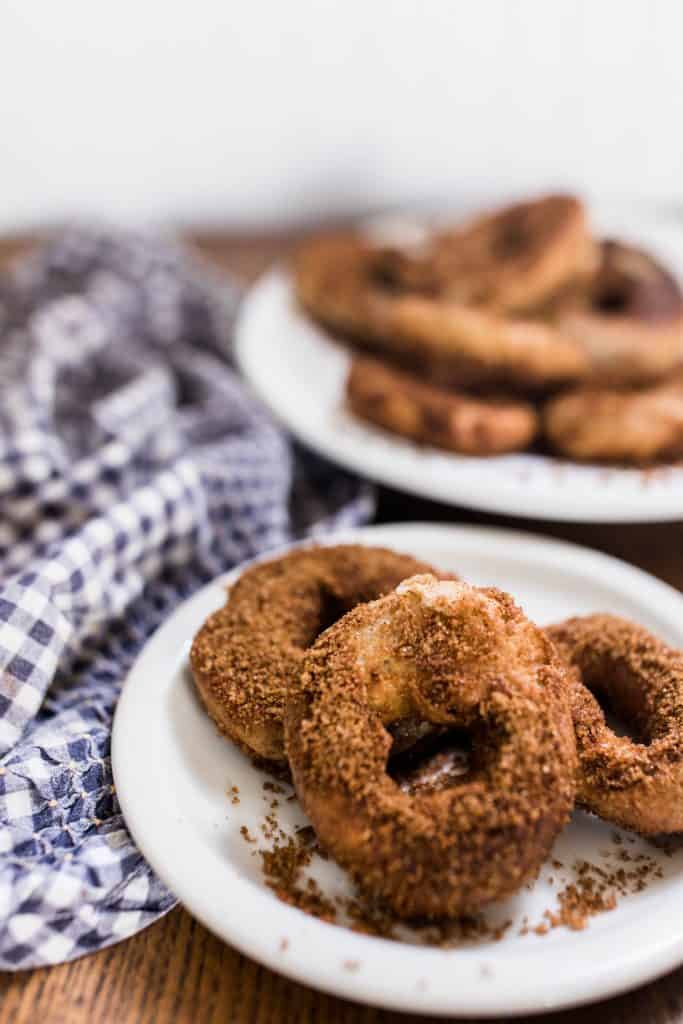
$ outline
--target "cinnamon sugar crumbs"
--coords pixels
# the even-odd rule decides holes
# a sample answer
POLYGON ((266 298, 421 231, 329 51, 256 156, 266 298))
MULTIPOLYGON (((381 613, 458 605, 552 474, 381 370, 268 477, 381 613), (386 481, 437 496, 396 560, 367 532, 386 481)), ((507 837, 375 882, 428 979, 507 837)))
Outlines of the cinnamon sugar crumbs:
MULTIPOLYGON (((330 898, 324 894, 316 880, 303 874, 315 856, 327 860, 327 854, 320 847, 314 829, 310 826, 299 826, 291 836, 285 833, 272 812, 264 820, 260 829, 271 844, 270 848, 258 850, 265 882, 282 901, 328 922, 339 923, 340 914, 348 922, 348 926, 356 932, 398 940, 402 937, 398 932, 408 926, 390 911, 374 903, 357 891, 351 897, 337 896, 330 898)), ((490 924, 483 915, 472 915, 455 920, 412 922, 409 927, 415 941, 444 948, 460 945, 465 942, 484 939, 499 941, 513 924, 510 920, 494 925, 490 924)), ((241 833, 250 842, 254 841, 244 826, 241 833)))
POLYGON ((285 832, 280 828, 278 819, 274 809, 271 809, 265 816, 260 825, 260 829, 264 837, 268 840, 283 840, 287 838, 285 832))
MULTIPOLYGON (((339 923, 340 915, 352 930, 364 934, 399 940, 406 937, 400 933, 409 930, 412 941, 443 948, 453 948, 471 941, 500 941, 513 925, 512 919, 492 925, 482 913, 452 920, 405 923, 385 908, 373 902, 357 891, 350 897, 337 896, 333 899, 326 896, 314 879, 301 877, 315 856, 323 855, 312 826, 302 826, 288 837, 279 827, 272 850, 259 850, 265 881, 281 900, 326 921, 339 923)), ((661 866, 648 854, 631 852, 624 846, 635 839, 614 833, 615 850, 608 852, 614 866, 606 866, 579 859, 572 866, 573 880, 566 882, 558 892, 556 906, 545 910, 541 920, 532 924, 525 915, 516 934, 544 936, 560 926, 575 931, 586 929, 592 917, 615 910, 619 898, 642 891, 653 880, 663 877, 661 866)), ((561 866, 561 861, 553 860, 552 864, 561 866)))
POLYGON ((297 880, 301 869, 309 864, 312 858, 313 852, 311 848, 292 836, 286 836, 284 840, 275 842, 271 850, 259 850, 266 879, 279 887, 286 886, 297 880))
POLYGON ((284 795, 287 791, 284 786, 279 783, 272 780, 265 780, 262 784, 262 788, 265 793, 272 793, 278 795, 284 795))
MULTIPOLYGON (((265 881, 279 899, 324 921, 345 925, 354 931, 364 934, 446 948, 452 948, 475 941, 500 941, 514 924, 512 920, 493 924, 481 913, 454 920, 404 922, 384 907, 375 903, 356 889, 351 896, 327 896, 316 880, 304 873, 315 857, 328 858, 320 846, 314 829, 309 825, 297 827, 293 834, 287 834, 279 825, 275 808, 271 808, 261 824, 261 831, 271 844, 270 849, 257 849, 265 881)), ((540 920, 532 923, 525 914, 517 930, 517 936, 535 935, 541 937, 560 927, 575 931, 586 929, 592 917, 615 910, 620 898, 643 891, 650 882, 664 877, 661 866, 653 855, 628 848, 638 841, 632 835, 614 832, 611 837, 612 847, 602 852, 602 863, 577 859, 568 870, 556 857, 549 862, 556 872, 571 871, 571 880, 551 875, 545 881, 558 886, 555 905, 545 910, 540 920)), ((255 844, 256 840, 243 825, 240 831, 247 842, 255 844)))
POLYGON ((238 805, 240 802, 239 789, 236 785, 232 785, 228 790, 227 794, 230 799, 231 805, 238 805))
POLYGON ((326 921, 334 921, 338 913, 335 904, 324 895, 317 882, 312 878, 301 880, 302 869, 308 865, 313 857, 314 849, 307 841, 298 837, 287 836, 285 840, 276 839, 272 849, 259 851, 261 858, 263 872, 266 883, 282 901, 326 921))
MULTIPOLYGON (((545 930, 564 926, 572 930, 582 930, 586 928, 590 917, 613 910, 617 904, 616 894, 607 890, 602 885, 596 885, 594 879, 583 877, 573 884, 568 884, 558 895, 558 912, 546 910, 544 915, 547 919, 548 925, 545 930)), ((536 934, 541 934, 539 927, 536 934)))
POLYGON ((558 893, 556 908, 545 910, 542 921, 531 929, 526 918, 519 933, 524 936, 530 930, 539 935, 545 935, 552 929, 562 926, 575 931, 585 929, 592 917, 615 909, 619 898, 643 891, 650 882, 663 878, 662 868, 654 858, 644 853, 632 853, 623 847, 625 842, 636 842, 632 837, 614 833, 612 837, 615 849, 607 854, 614 866, 603 866, 584 860, 576 861, 573 866, 574 880, 566 883, 558 893))
POLYGON ((508 920, 493 930, 492 937, 494 941, 500 941, 512 925, 512 920, 508 920))

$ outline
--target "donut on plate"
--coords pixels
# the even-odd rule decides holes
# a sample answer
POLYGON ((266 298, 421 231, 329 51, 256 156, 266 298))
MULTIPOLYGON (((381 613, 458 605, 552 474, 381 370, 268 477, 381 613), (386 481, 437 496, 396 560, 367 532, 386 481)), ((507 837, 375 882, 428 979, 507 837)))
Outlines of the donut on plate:
POLYGON ((295 265, 294 282, 299 303, 319 323, 369 349, 405 365, 422 376, 444 385, 494 387, 516 390, 551 390, 585 378, 589 368, 588 356, 579 343, 563 336, 554 325, 532 319, 508 319, 498 313, 442 298, 397 291, 383 276, 381 251, 356 234, 348 234, 312 240, 303 248, 295 265))
POLYGON ((319 634, 355 605, 378 597, 390 591, 407 576, 435 569, 411 557, 382 548, 357 545, 341 545, 332 547, 305 547, 248 568, 231 588, 224 606, 208 618, 194 639, 190 654, 191 671, 201 700, 218 728, 249 753, 274 762, 285 762, 283 719, 285 695, 296 679, 305 652, 319 634))
POLYGON ((510 894, 535 875, 573 807, 576 768, 574 736, 564 677, 567 670, 546 635, 527 620, 509 596, 493 588, 481 589, 424 575, 404 581, 393 593, 355 609, 322 634, 304 658, 298 687, 289 691, 286 710, 286 745, 297 793, 324 847, 349 871, 365 891, 391 907, 398 916, 456 916, 510 894), (442 791, 405 792, 386 771, 392 741, 387 724, 412 715, 432 724, 468 727, 474 740, 469 772, 442 791))
POLYGON ((597 614, 567 620, 548 629, 549 636, 575 668, 571 693, 579 766, 577 786, 577 801, 604 819, 643 834, 683 832, 683 654, 660 641, 645 628, 609 614, 597 614), (596 697, 603 697, 636 733, 636 739, 618 735, 606 724, 605 715, 596 697))
POLYGON ((346 393, 349 406, 356 415, 393 433, 421 443, 468 455, 489 455, 521 450, 531 443, 538 429, 538 414, 532 405, 521 400, 493 398, 488 400, 469 396, 426 383, 413 375, 372 359, 356 357, 352 361, 346 385, 346 393))
POLYGON ((573 459, 639 464, 680 458, 683 454, 683 378, 678 374, 668 382, 636 390, 617 390, 592 387, 579 388, 550 400, 543 410, 543 430, 554 450, 573 459))
POLYGON ((549 195, 537 199, 517 203, 477 217, 462 227, 435 235, 429 254, 441 294, 466 305, 483 305, 510 312, 533 309, 568 283, 591 273, 596 263, 596 246, 591 236, 584 206, 576 197, 565 195, 549 195))
POLYGON ((567 337, 584 347, 590 361, 593 380, 609 384, 637 384, 655 381, 665 377, 683 361, 683 295, 677 281, 649 253, 615 241, 602 243, 600 268, 586 286, 572 290, 556 301, 554 314, 557 327, 567 337))

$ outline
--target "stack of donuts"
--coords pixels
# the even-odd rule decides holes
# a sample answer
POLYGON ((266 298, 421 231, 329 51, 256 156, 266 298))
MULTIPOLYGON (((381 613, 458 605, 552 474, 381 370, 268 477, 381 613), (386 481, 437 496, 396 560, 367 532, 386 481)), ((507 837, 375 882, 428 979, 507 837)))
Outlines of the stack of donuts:
POLYGON ((456 917, 511 894, 536 876, 576 803, 615 824, 646 834, 683 831, 683 654, 666 646, 640 626, 606 614, 572 619, 543 630, 531 622, 508 594, 494 588, 478 588, 407 555, 380 548, 346 545, 299 549, 247 569, 230 590, 225 605, 207 620, 192 643, 191 667, 200 699, 221 731, 262 764, 289 768, 301 803, 316 830, 321 846, 347 870, 366 894, 404 919, 456 917), (444 787, 404 789, 390 773, 393 754, 415 745, 428 731, 464 730, 472 741, 468 769, 444 787), (635 739, 613 733, 597 698, 605 698, 632 728, 635 739))
POLYGON ((550 195, 477 217, 473 222, 432 233, 417 245, 400 248, 382 245, 357 232, 315 238, 302 248, 293 268, 298 303, 312 318, 355 347, 347 384, 347 402, 356 416, 409 439, 466 454, 481 455, 545 448, 572 459, 641 464, 678 458, 683 452, 683 295, 674 277, 649 254, 624 243, 593 238, 583 204, 572 196, 550 195))

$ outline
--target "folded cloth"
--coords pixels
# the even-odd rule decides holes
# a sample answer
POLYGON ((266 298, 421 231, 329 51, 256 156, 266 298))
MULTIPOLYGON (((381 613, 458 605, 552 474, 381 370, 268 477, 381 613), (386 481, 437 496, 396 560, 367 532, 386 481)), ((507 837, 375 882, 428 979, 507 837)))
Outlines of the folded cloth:
POLYGON ((110 724, 122 681, 143 643, 179 602, 216 574, 277 544, 368 519, 374 506, 371 489, 312 456, 298 452, 247 392, 229 365, 229 333, 239 295, 235 286, 202 267, 170 239, 79 230, 68 232, 22 262, 0 287, 0 968, 15 969, 60 962, 106 946, 143 928, 174 906, 174 897, 150 871, 125 827, 116 798, 110 764, 110 724))

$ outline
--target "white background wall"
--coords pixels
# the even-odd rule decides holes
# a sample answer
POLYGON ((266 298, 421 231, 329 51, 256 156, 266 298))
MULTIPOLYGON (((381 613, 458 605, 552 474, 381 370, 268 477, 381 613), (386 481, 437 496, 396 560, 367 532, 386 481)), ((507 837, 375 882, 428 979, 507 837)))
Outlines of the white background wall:
POLYGON ((510 192, 556 183, 610 196, 674 200, 683 198, 683 4, 677 0, 258 0, 118 0, 113 4, 82 0, 3 0, 0 4, 0 230, 78 214, 107 215, 127 220, 158 218, 242 224, 286 221, 407 199, 510 192))

